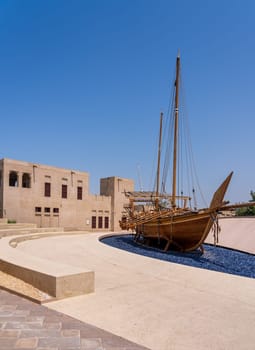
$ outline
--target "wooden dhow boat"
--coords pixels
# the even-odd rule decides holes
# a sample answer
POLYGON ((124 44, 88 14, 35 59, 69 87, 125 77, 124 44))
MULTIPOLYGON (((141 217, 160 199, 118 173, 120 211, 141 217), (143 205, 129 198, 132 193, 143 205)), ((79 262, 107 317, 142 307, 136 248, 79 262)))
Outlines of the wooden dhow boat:
POLYGON ((126 197, 129 199, 129 204, 124 206, 126 212, 120 221, 120 227, 124 230, 130 230, 135 231, 135 240, 141 243, 152 245, 156 245, 166 251, 170 249, 186 252, 192 251, 200 248, 203 253, 203 243, 213 227, 215 243, 218 243, 218 235, 219 231, 218 218, 219 213, 225 210, 230 210, 239 207, 250 206, 255 205, 255 202, 230 205, 223 200, 227 190, 233 174, 232 171, 216 190, 208 207, 203 209, 192 208, 188 205, 191 199, 190 196, 178 195, 177 192, 178 139, 179 133, 178 129, 179 121, 179 97, 180 75, 180 56, 178 55, 176 62, 176 73, 174 85, 173 136, 172 195, 160 192, 159 186, 160 180, 160 167, 163 114, 161 112, 158 152, 158 158, 156 184, 156 190, 152 192, 125 192, 126 197))

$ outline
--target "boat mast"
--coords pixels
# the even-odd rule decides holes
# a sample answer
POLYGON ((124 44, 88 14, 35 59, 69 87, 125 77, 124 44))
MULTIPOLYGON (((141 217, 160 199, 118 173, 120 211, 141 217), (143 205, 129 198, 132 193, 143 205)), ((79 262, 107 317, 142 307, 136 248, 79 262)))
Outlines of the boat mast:
POLYGON ((178 136, 178 131, 179 111, 179 90, 180 70, 180 55, 178 54, 176 61, 176 70, 175 91, 175 96, 174 117, 174 144, 173 165, 173 173, 172 194, 172 207, 175 208, 176 206, 176 184, 177 166, 178 136))
POLYGON ((159 208, 159 191, 160 173, 160 165, 161 151, 162 133, 162 128, 163 114, 161 111, 160 118, 160 124, 159 137, 158 152, 158 156, 157 173, 157 177, 156 190, 156 194, 155 205, 157 211, 159 208))

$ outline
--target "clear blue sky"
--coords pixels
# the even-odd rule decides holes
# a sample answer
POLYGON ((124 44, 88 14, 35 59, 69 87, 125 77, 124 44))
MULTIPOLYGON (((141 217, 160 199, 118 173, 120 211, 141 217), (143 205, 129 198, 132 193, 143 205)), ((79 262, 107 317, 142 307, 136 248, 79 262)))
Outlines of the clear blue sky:
POLYGON ((150 186, 154 154, 157 141, 159 113, 167 110, 177 51, 181 50, 182 72, 194 151, 200 183, 208 200, 215 189, 228 173, 233 169, 234 177, 227 196, 232 201, 242 201, 250 199, 249 192, 255 189, 254 137, 255 127, 255 2, 251 0, 112 0, 0 0, 0 113, 1 119, 0 158, 9 158, 86 171, 90 172, 90 189, 92 193, 99 193, 99 178, 114 175, 134 179, 139 190, 139 173, 144 189, 150 186))

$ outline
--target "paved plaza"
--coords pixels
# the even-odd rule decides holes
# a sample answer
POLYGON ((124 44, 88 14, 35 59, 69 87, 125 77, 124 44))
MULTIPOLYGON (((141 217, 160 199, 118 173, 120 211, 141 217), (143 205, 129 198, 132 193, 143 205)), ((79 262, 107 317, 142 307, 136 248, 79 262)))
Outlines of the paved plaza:
POLYGON ((146 348, 138 345, 98 328, 85 323, 59 312, 54 311, 8 292, 0 289, 0 349, 5 350, 93 350, 146 350, 146 348))
MULTIPOLYGON (((0 350, 20 349, 55 350, 66 349, 115 350, 140 349, 144 347, 155 350, 253 350, 255 342, 255 301, 254 297, 255 279, 206 270, 158 260, 117 249, 100 242, 101 233, 88 234, 57 236, 23 241, 14 248, 17 252, 47 260, 52 265, 57 262, 83 269, 93 270, 95 274, 95 292, 88 294, 49 302, 41 306, 11 294, 1 291, 1 314, 0 325, 1 337, 0 350)), ((255 253, 254 221, 244 220, 238 221, 230 219, 222 222, 221 240, 227 245, 255 253), (242 230, 238 233, 238 223, 242 230)))
MULTIPOLYGON (((35 250, 38 256, 53 262, 67 263, 73 266, 89 269, 95 271, 95 292, 89 294, 47 303, 47 307, 59 311, 112 333, 154 350, 181 350, 192 349, 201 350, 222 349, 227 350, 254 349, 255 339, 255 334, 252 330, 255 326, 255 280, 253 279, 166 262, 134 254, 105 245, 99 241, 100 233, 76 236, 55 237, 24 242, 16 248, 31 255, 35 250)), ((222 239, 226 240, 222 223, 222 239)), ((230 221, 228 221, 228 233, 231 232, 230 221)), ((232 223, 236 229, 237 220, 232 223)), ((252 241, 248 238, 250 250, 252 241)))

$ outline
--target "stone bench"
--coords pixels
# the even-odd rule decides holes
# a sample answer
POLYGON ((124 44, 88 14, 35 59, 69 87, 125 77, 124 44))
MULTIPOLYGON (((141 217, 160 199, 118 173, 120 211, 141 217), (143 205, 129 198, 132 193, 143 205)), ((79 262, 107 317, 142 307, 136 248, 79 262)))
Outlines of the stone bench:
POLYGON ((2 271, 20 279, 28 283, 53 297, 59 299, 94 292, 94 271, 83 269, 66 264, 51 261, 27 254, 10 246, 11 241, 16 241, 8 237, 0 239, 0 268, 2 271))

